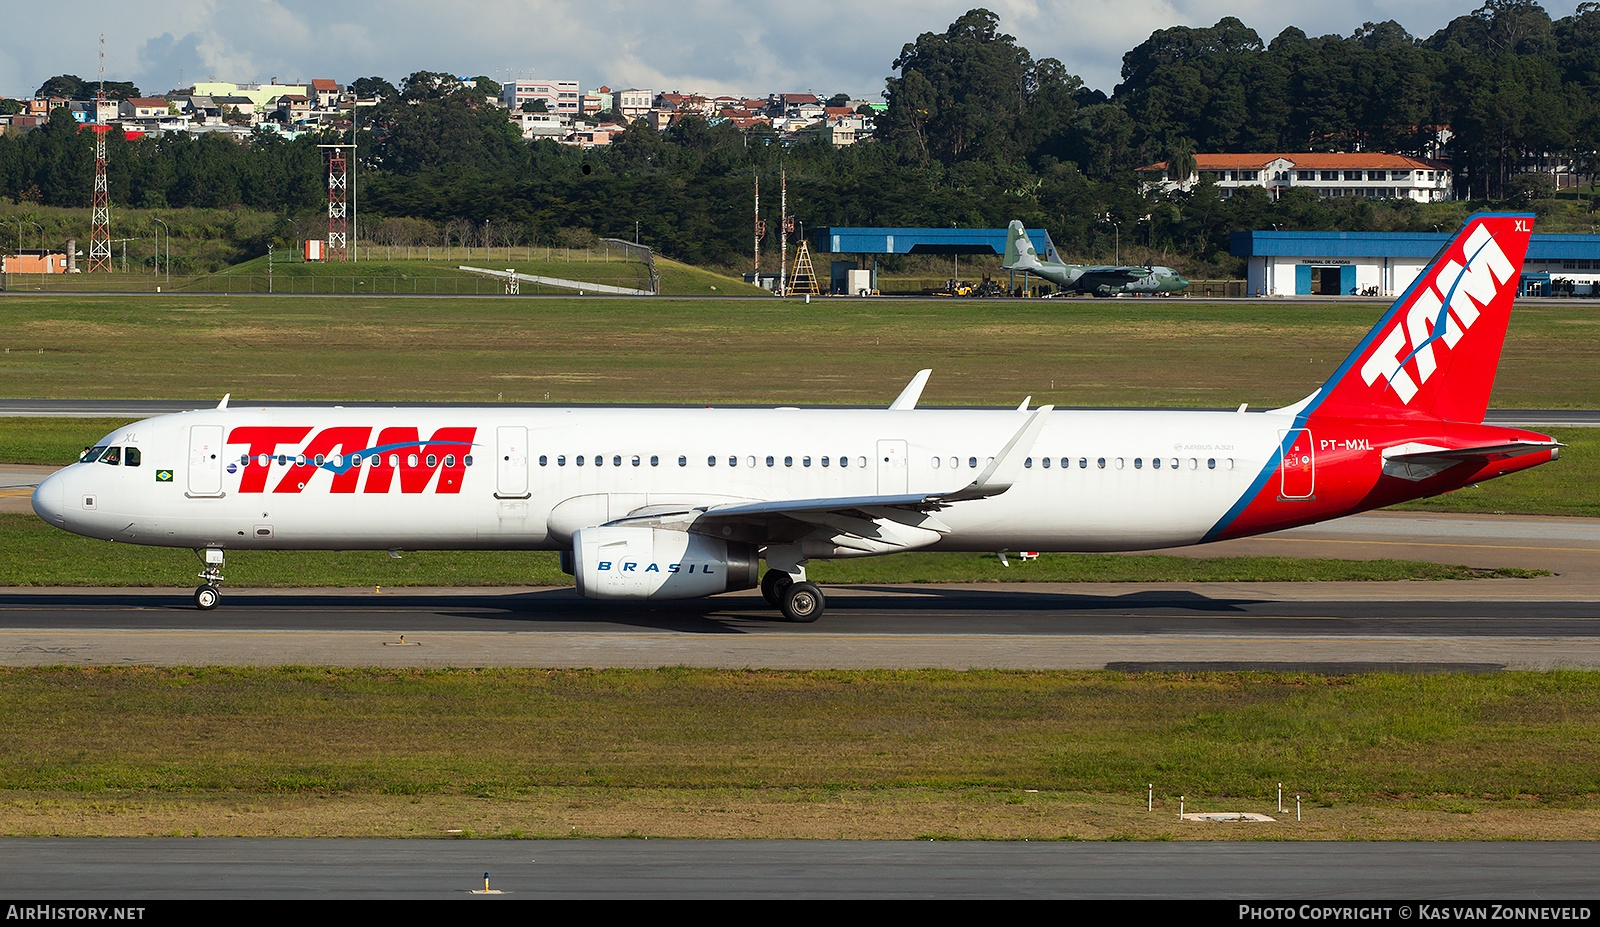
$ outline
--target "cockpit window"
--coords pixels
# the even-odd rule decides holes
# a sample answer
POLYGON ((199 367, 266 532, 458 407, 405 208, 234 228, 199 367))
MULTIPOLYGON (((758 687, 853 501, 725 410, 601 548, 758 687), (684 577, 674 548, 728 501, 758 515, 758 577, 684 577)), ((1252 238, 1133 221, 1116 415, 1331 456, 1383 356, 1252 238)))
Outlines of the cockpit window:
POLYGON ((114 446, 106 449, 105 453, 100 459, 101 463, 114 466, 120 465, 121 459, 121 448, 114 446))
POLYGON ((90 448, 86 448, 80 456, 79 461, 85 463, 91 463, 97 461, 106 450, 106 446, 95 446, 90 448))
POLYGON ((124 466, 131 467, 136 467, 140 466, 142 457, 140 449, 135 447, 129 447, 125 449, 124 458, 124 466))

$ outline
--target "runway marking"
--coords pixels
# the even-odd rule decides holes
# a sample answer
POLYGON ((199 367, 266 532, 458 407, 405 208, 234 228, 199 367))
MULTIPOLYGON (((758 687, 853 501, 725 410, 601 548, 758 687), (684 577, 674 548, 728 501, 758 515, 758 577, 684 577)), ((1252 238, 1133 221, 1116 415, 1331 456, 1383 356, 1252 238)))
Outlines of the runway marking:
POLYGON ((1515 545, 1457 544, 1423 541, 1394 542, 1384 541, 1302 538, 1285 537, 1274 540, 1305 543, 1346 544, 1358 544, 1370 546, 1397 546, 1505 550, 1528 550, 1600 553, 1600 548, 1578 548, 1531 545, 1525 546, 1515 545))

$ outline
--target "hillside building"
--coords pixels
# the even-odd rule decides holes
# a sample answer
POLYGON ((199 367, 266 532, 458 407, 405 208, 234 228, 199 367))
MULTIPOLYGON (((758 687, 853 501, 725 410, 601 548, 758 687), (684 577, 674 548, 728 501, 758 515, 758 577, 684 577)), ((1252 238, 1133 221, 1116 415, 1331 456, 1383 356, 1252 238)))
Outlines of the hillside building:
POLYGON ((1145 191, 1190 191, 1204 178, 1215 183, 1224 199, 1242 187, 1264 188, 1270 197, 1277 200, 1287 190, 1305 188, 1322 197, 1363 197, 1375 199, 1408 199, 1420 202, 1436 202, 1454 199, 1452 173, 1449 162, 1389 154, 1359 152, 1351 153, 1252 153, 1195 155, 1196 168, 1187 178, 1170 179, 1166 161, 1139 168, 1145 191))

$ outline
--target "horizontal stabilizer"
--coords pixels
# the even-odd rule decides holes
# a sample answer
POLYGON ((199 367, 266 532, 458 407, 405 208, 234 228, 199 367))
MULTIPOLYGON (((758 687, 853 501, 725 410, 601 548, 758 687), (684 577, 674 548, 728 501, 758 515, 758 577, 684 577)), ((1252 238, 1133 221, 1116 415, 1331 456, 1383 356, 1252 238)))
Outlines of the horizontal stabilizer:
POLYGON ((1431 477, 1463 462, 1471 460, 1486 461, 1508 459, 1542 451, 1550 451, 1553 459, 1559 457, 1560 442, 1517 441, 1508 443, 1461 448, 1443 448, 1429 445, 1413 443, 1388 448, 1383 453, 1383 471, 1385 475, 1414 481, 1431 477))

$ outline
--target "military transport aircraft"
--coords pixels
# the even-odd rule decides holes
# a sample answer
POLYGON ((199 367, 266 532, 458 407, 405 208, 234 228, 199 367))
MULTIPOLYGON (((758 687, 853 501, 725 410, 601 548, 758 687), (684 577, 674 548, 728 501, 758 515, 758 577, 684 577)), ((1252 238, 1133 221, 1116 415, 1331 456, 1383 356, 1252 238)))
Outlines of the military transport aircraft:
POLYGON ((1529 215, 1480 214, 1472 217, 1322 386, 1292 406, 1270 411, 1052 411, 1052 407, 981 410, 917 409, 928 371, 920 372, 887 409, 539 408, 230 408, 226 396, 216 408, 151 418, 116 430, 38 486, 31 503, 41 519, 66 530, 109 541, 196 549, 204 566, 193 601, 201 609, 216 607, 226 552, 247 549, 538 549, 559 551, 581 594, 595 598, 649 600, 699 597, 756 586, 790 621, 814 621, 825 609, 824 595, 805 578, 808 561, 915 550, 1125 551, 1195 544, 1275 531, 1448 491, 1554 460, 1561 445, 1543 434, 1482 424, 1533 222, 1529 215))
POLYGON ((1106 297, 1123 294, 1154 295, 1177 292, 1189 286, 1189 282, 1171 268, 1160 266, 1072 265, 1040 260, 1021 222, 1014 219, 1010 224, 1005 254, 1002 268, 1016 271, 1025 271, 1055 283, 1063 292, 1089 294, 1096 297, 1106 297))

